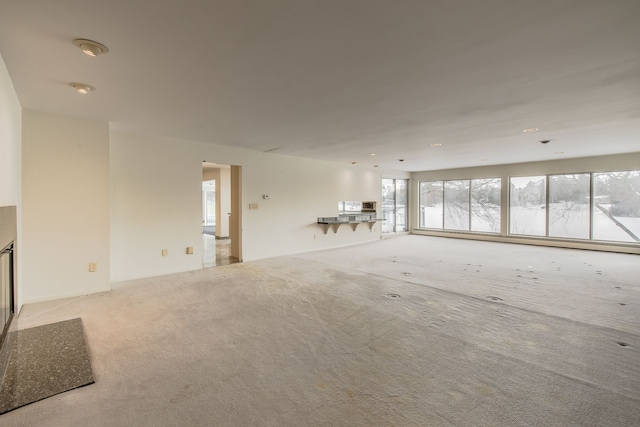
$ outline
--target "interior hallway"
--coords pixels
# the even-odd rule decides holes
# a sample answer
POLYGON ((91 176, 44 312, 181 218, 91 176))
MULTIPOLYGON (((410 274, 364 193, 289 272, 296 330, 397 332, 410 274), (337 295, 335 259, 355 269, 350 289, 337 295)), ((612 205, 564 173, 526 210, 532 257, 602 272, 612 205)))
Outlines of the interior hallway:
POLYGON ((640 424, 640 267, 639 256, 417 236, 404 236, 345 248, 256 261, 117 284, 111 292, 23 306, 18 322, 20 329, 78 317, 83 319, 97 383, 32 404, 1 416, 2 426, 157 426, 161 425, 248 426, 635 426, 640 424))

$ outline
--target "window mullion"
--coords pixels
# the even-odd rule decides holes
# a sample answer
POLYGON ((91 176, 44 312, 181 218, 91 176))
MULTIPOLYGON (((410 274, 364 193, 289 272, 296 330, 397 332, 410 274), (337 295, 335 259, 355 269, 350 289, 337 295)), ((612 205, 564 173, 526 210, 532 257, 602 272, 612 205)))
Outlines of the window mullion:
POLYGON ((445 182, 443 179, 442 184, 442 229, 445 230, 446 230, 445 219, 445 182))
POLYGON ((472 180, 469 180, 468 183, 468 231, 471 231, 471 218, 472 220, 471 211, 472 207, 471 202, 471 186, 472 180))
POLYGON ((550 176, 548 175, 546 176, 545 195, 545 210, 546 212, 545 237, 549 237, 549 221, 550 217, 549 198, 549 194, 550 176))
POLYGON ((590 172, 590 178, 589 201, 589 240, 593 240, 593 230, 594 196, 594 174, 590 172))

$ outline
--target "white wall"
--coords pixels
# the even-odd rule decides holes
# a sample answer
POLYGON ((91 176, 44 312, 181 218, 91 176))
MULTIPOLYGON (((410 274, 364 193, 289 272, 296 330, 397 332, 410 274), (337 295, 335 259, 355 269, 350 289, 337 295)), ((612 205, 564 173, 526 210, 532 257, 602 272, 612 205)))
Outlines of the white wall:
POLYGON ((0 181, 0 206, 17 206, 17 224, 18 240, 16 244, 18 257, 17 280, 17 303, 16 312, 18 312, 22 304, 22 278, 21 271, 22 267, 21 256, 21 216, 21 141, 22 109, 4 62, 0 55, 0 181))
POLYGON ((22 171, 23 199, 22 226, 23 297, 26 303, 110 290, 109 269, 109 131, 107 122, 87 120, 28 110, 23 110, 22 171), (89 272, 89 262, 98 262, 98 272, 89 272))
POLYGON ((482 240, 501 241, 549 246, 604 250, 622 252, 640 253, 640 248, 636 245, 614 245, 597 242, 562 241, 514 236, 508 236, 507 231, 508 211, 504 202, 507 198, 509 177, 588 172, 603 172, 621 170, 635 170, 640 169, 640 152, 626 154, 568 159, 548 161, 454 169, 418 172, 412 173, 411 194, 411 209, 413 213, 411 223, 414 234, 421 234, 468 238, 482 240), (469 233, 436 231, 432 230, 419 230, 418 216, 419 208, 419 181, 466 179, 473 178, 502 178, 502 218, 501 235, 484 235, 469 233))
POLYGON ((16 206, 20 203, 21 171, 21 107, 2 57, 0 55, 0 151, 2 155, 0 159, 0 206, 16 206))
POLYGON ((326 236, 322 227, 316 223, 319 216, 337 216, 338 200, 380 200, 380 175, 374 171, 347 165, 304 159, 270 153, 263 153, 193 142, 177 141, 111 132, 112 215, 111 222, 111 278, 113 282, 202 268, 201 204, 202 161, 242 166, 242 253, 244 261, 352 244, 380 238, 379 224, 372 233, 364 224, 355 231, 343 225, 335 235, 331 230, 326 236), (195 255, 186 255, 187 246, 195 247, 195 255), (258 203, 259 209, 248 210, 249 203, 258 203), (161 257, 162 248, 168 249, 169 256, 161 257), (262 194, 270 194, 271 200, 263 200, 262 194))
POLYGON ((165 143, 161 140, 143 137, 133 137, 111 132, 111 180, 112 184, 111 225, 111 280, 115 282, 136 278, 154 276, 202 268, 201 253, 201 218, 202 160, 177 144, 165 143), (196 253, 187 256, 186 251, 187 246, 193 246, 196 253), (162 257, 162 249, 167 249, 169 255, 162 257))
POLYGON ((254 259, 332 247, 379 239, 380 235, 380 224, 376 224, 372 232, 367 225, 360 225, 354 233, 349 225, 342 225, 336 234, 330 231, 325 235, 323 227, 317 224, 317 217, 338 216, 338 201, 349 200, 366 200, 377 201, 380 207, 381 184, 379 171, 350 165, 317 161, 267 153, 255 153, 249 161, 243 162, 242 186, 243 190, 243 252, 245 261, 254 259), (259 203, 259 210, 248 210, 248 203, 259 203), (263 194, 270 194, 270 200, 263 200, 263 194))

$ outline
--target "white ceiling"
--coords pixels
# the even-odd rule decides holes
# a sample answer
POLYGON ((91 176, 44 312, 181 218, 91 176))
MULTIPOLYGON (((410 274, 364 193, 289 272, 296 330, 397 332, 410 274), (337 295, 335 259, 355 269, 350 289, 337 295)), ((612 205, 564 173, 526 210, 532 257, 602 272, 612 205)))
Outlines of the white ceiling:
POLYGON ((23 108, 110 121, 117 130, 252 149, 341 162, 359 161, 358 165, 413 171, 640 151, 640 0, 108 0, 41 0, 19 1, 1 0, 0 5, 0 50, 23 108), (94 58, 86 56, 71 42, 78 37, 92 39, 109 46, 110 53, 94 58), (79 95, 67 84, 75 80, 96 86, 95 93, 79 95), (523 128, 540 127, 537 133, 522 133, 523 128), (536 142, 551 138, 550 145, 536 142))

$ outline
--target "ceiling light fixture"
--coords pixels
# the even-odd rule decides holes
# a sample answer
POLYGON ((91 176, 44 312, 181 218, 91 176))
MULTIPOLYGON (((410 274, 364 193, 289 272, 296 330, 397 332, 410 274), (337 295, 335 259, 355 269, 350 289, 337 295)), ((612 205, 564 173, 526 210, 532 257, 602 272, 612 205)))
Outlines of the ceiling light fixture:
POLYGON ((540 140, 542 141, 538 141, 542 144, 547 144, 552 141, 550 140, 540 140))
POLYGON ((404 159, 398 159, 399 162, 403 162, 406 160, 404 159))
POLYGON ((350 163, 353 165, 356 165, 358 163, 354 161, 350 163))
POLYGON ((434 143, 434 144, 429 145, 432 147, 439 147, 443 144, 438 143, 434 143))
POLYGON ((371 153, 370 156, 372 157, 376 156, 376 153, 371 153))
POLYGON ((72 82, 68 84, 78 92, 82 94, 86 94, 90 92, 95 90, 95 88, 94 87, 87 84, 75 82, 72 82))
POLYGON ((97 42, 85 39, 77 39, 72 42, 81 49, 85 53, 90 56, 94 57, 104 53, 108 53, 109 49, 102 44, 97 42))
POLYGON ((535 127, 537 128, 529 128, 523 129, 523 131, 521 132, 526 133, 535 132, 539 130, 539 128, 535 127))

